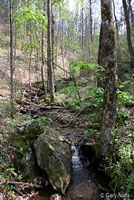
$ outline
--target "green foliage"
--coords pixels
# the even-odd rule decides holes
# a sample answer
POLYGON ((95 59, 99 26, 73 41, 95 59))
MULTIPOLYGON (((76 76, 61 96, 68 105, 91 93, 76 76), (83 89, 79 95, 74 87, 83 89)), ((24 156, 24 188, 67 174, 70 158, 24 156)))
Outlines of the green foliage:
MULTIPOLYGON (((129 92, 126 92, 118 90, 118 105, 121 106, 125 103, 128 102, 132 102, 134 99, 134 97, 132 95, 131 96, 129 92)), ((125 86, 121 85, 120 88, 125 86)))
POLYGON ((119 122, 121 126, 121 124, 125 124, 126 123, 126 119, 128 119, 129 115, 128 111, 125 111, 124 108, 125 103, 130 103, 134 102, 134 96, 132 95, 128 92, 121 90, 124 89, 124 84, 122 84, 121 86, 120 84, 118 91, 117 90, 118 94, 118 109, 116 114, 117 118, 116 121, 119 125, 119 122))
POLYGON ((83 87, 77 86, 77 87, 73 85, 72 86, 73 82, 71 82, 70 86, 67 87, 60 90, 59 92, 60 94, 62 93, 66 95, 65 99, 67 100, 71 100, 68 103, 68 105, 73 107, 77 109, 79 109, 83 107, 88 107, 93 106, 97 108, 99 106, 103 103, 103 101, 104 89, 96 86, 92 86, 92 87, 86 90, 86 92, 83 92, 83 87), (72 97, 72 101, 71 99, 72 97))
MULTIPOLYGON (((13 180, 11 181, 17 182, 23 179, 22 173, 21 175, 19 171, 18 174, 15 169, 16 168, 10 167, 9 168, 3 167, 3 171, 1 171, 0 175, 0 179, 4 180, 8 182, 8 180, 13 180)), ((4 184, 0 184, 0 189, 4 190, 5 192, 6 197, 9 199, 14 199, 14 200, 16 199, 12 192, 14 189, 13 185, 6 184, 2 185, 4 184)), ((0 167, 1 169, 1 165, 0 167)))
POLYGON ((40 117, 42 118, 38 118, 37 120, 40 124, 40 122, 44 124, 44 128, 48 128, 48 125, 45 125, 45 122, 52 122, 52 119, 50 118, 44 117, 40 117))
POLYGON ((4 80, 0 79, 0 83, 4 82, 2 81, 4 80))
POLYGON ((78 89, 80 92, 81 88, 82 87, 78 87, 76 88, 75 86, 71 85, 67 87, 60 90, 59 93, 62 93, 67 95, 68 97, 67 98, 74 96, 78 89))
MULTIPOLYGON (((113 179, 110 184, 117 193, 126 193, 131 194, 131 198, 132 197, 134 189, 134 172, 133 170, 134 162, 133 149, 132 151, 133 145, 131 144, 124 143, 124 141, 121 145, 119 140, 116 140, 116 144, 118 148, 117 152, 113 152, 113 156, 106 158, 105 163, 108 163, 109 169, 105 166, 107 170, 107 173, 111 173, 112 179, 113 179)), ((134 196, 133 197, 134 199, 134 196)))
POLYGON ((42 2, 42 1, 37 0, 39 1, 33 2, 35 1, 30 1, 28 5, 24 5, 24 6, 19 8, 15 13, 13 17, 17 30, 17 35, 18 39, 23 39, 23 48, 30 51, 31 53, 33 50, 34 49, 38 49, 40 52, 41 50, 40 46, 41 42, 41 38, 38 34, 38 30, 42 31, 46 31, 47 20, 45 14, 45 12, 40 8, 43 7, 42 2), (30 41, 26 40, 24 40, 25 36, 25 32, 27 32, 27 35, 30 39, 30 41), (25 24, 26 26, 26 30, 22 27, 24 27, 25 24))
POLYGON ((19 124, 26 120, 32 119, 31 118, 31 116, 29 115, 25 115, 23 116, 15 116, 17 117, 13 119, 10 117, 6 117, 3 121, 11 126, 11 130, 14 126, 15 127, 19 124))
POLYGON ((121 109, 117 111, 116 116, 116 122, 119 123, 121 124, 119 125, 126 123, 126 119, 128 119, 129 115, 129 113, 125 111, 124 111, 121 109))
POLYGON ((84 135, 89 137, 97 132, 97 130, 95 129, 87 129, 85 130, 84 131, 84 135))
MULTIPOLYGON (((1 45, 4 45, 2 46, 7 45, 9 44, 9 37, 7 36, 0 36, 0 41, 1 45)), ((1 53, 1 52, 0 51, 0 53, 1 53)))
POLYGON ((72 62, 71 64, 72 70, 71 75, 74 75, 75 74, 77 69, 84 70, 93 70, 93 74, 97 76, 99 76, 101 72, 105 71, 105 69, 101 66, 100 66, 97 64, 90 64, 85 62, 79 61, 75 62, 72 62))
MULTIPOLYGON (((113 151, 111 156, 105 159, 104 165, 106 172, 110 175, 112 179, 111 184, 112 189, 116 191, 116 193, 120 193, 125 194, 126 192, 130 194, 132 199, 133 197, 134 192, 134 172, 133 168, 134 164, 134 155, 133 151, 134 147, 133 148, 134 136, 133 131, 128 132, 128 131, 124 129, 122 131, 122 127, 128 127, 128 119, 131 118, 129 111, 125 107, 126 103, 134 103, 134 96, 128 92, 124 90, 124 84, 134 84, 130 81, 119 86, 118 93, 118 106, 116 122, 116 127, 112 134, 113 136, 113 151)), ((84 131, 84 135, 88 137, 96 139, 96 141, 99 140, 100 134, 101 123, 102 107, 103 103, 104 89, 93 85, 89 87, 86 87, 86 90, 84 90, 84 85, 80 87, 76 77, 75 81, 76 81, 75 85, 73 82, 67 87, 61 90, 60 92, 65 94, 68 100, 68 104, 77 110, 79 110, 83 107, 87 107, 87 111, 85 114, 85 120, 92 122, 87 125, 84 131), (78 98, 77 89, 80 93, 81 99, 78 98)), ((89 69, 95 76, 99 76, 100 72, 105 70, 96 65, 91 65, 87 63, 81 62, 71 62, 72 69, 71 76, 75 78, 77 70, 85 70, 89 69)), ((133 125, 130 126, 133 127, 133 125)))
POLYGON ((39 6, 33 5, 33 2, 32 4, 31 2, 29 6, 25 6, 22 8, 21 8, 15 13, 13 18, 16 23, 17 28, 20 29, 25 22, 30 23, 28 27, 27 27, 30 32, 29 31, 29 35, 30 33, 31 35, 33 30, 35 32, 37 28, 43 28, 44 32, 46 29, 46 25, 47 21, 45 16, 45 12, 42 10, 37 7, 39 6))
POLYGON ((92 100, 92 105, 95 107, 99 106, 101 103, 102 105, 104 93, 104 89, 100 87, 95 86, 91 86, 93 87, 89 88, 89 90, 87 90, 86 94, 88 97, 89 98, 93 99, 92 100))
POLYGON ((10 103, 8 102, 4 103, 1 103, 0 106, 0 117, 4 119, 5 117, 9 117, 10 115, 10 103))

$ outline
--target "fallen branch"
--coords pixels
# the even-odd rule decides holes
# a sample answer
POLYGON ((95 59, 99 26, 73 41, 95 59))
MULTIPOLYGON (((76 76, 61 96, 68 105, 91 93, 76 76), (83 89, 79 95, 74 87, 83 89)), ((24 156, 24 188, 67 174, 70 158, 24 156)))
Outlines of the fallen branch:
POLYGON ((67 125, 60 127, 61 128, 65 128, 71 125, 71 124, 83 111, 87 108, 85 107, 81 109, 73 118, 67 125))
POLYGON ((22 185, 26 187, 35 187, 35 184, 29 183, 20 182, 14 181, 10 181, 4 180, 6 181, 0 182, 0 185, 22 185))
POLYGON ((44 110, 58 109, 60 109, 63 107, 59 106, 45 106, 47 105, 42 106, 38 105, 38 104, 26 101, 22 100, 16 100, 16 104, 17 102, 18 104, 24 106, 22 105, 27 105, 31 106, 35 107, 34 106, 44 110))

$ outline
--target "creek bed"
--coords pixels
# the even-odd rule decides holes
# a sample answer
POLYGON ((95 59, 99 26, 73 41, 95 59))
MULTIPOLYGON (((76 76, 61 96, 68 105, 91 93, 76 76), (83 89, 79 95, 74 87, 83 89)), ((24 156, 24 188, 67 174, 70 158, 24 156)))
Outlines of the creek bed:
MULTIPOLYGON (((83 134, 81 129, 73 128, 69 127, 64 129, 60 127, 62 125, 57 122, 56 123, 52 122, 52 123, 48 125, 52 128, 54 128, 59 131, 68 139, 72 142, 72 179, 70 184, 64 196, 62 196, 62 200, 98 200, 102 199, 101 196, 100 186, 103 185, 102 187, 104 187, 108 185, 108 180, 105 174, 101 174, 103 173, 101 171, 96 173, 93 166, 94 165, 90 165, 90 160, 86 158, 84 162, 84 164, 81 160, 81 152, 79 155, 80 149, 80 143, 83 139, 83 134)), ((43 191, 42 189, 37 196, 31 198, 30 200, 49 200, 51 195, 56 193, 51 186, 46 187, 43 191)))

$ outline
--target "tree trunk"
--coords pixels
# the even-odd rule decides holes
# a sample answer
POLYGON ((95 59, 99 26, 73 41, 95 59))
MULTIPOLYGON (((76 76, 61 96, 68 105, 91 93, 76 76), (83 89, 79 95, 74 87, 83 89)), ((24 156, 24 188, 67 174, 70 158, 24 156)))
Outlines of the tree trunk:
POLYGON ((93 41, 93 31, 91 30, 93 30, 92 26, 93 22, 92 17, 92 0, 89 0, 90 14, 90 39, 92 43, 93 41))
MULTIPOLYGON (((104 53, 103 49, 105 46, 105 40, 104 29, 104 25, 101 23, 100 33, 99 42, 98 58, 98 64, 101 66, 105 67, 105 51, 104 53)), ((100 72, 100 75, 97 79, 97 86, 100 87, 104 88, 104 83, 105 85, 104 80, 104 72, 100 72)))
POLYGON ((126 24, 127 38, 128 48, 130 56, 131 62, 131 67, 134 68, 134 51, 132 45, 131 35, 131 31, 129 17, 129 8, 128 10, 126 0, 122 0, 124 11, 126 24))
POLYGON ((48 83, 50 94, 50 99, 52 103, 55 99, 54 84, 53 68, 52 61, 52 44, 51 29, 52 16, 51 13, 51 0, 47 0, 47 14, 48 20, 47 35, 47 60, 48 76, 48 83))
POLYGON ((119 39, 119 34, 118 21, 116 15, 115 7, 115 3, 114 0, 112 0, 113 4, 113 10, 115 21, 116 33, 116 37, 118 41, 119 39))
MULTIPOLYGON (((64 58, 64 19, 62 19, 62 42, 61 47, 62 59, 63 69, 65 70, 64 58)), ((65 71, 64 72, 64 77, 65 75, 65 71)))
POLYGON ((99 156, 102 157, 109 156, 111 152, 112 134, 114 128, 116 116, 116 112, 117 94, 117 67, 115 51, 115 36, 112 17, 112 4, 111 0, 101 0, 101 12, 102 20, 100 37, 101 47, 103 49, 99 49, 99 54, 100 52, 99 58, 105 68, 105 86, 104 99, 104 103, 102 119, 101 130, 99 144, 99 156))
POLYGON ((128 0, 129 6, 129 11, 131 15, 131 21, 133 27, 134 25, 134 14, 132 9, 132 5, 131 4, 132 0, 128 0))
POLYGON ((10 11, 9 12, 10 28, 10 96, 11 100, 10 98, 11 102, 10 100, 11 106, 11 117, 14 118, 15 109, 14 108, 14 91, 13 76, 13 70, 14 72, 13 67, 13 33, 12 22, 13 24, 12 17, 12 0, 9 0, 9 7, 10 11))
POLYGON ((81 13, 81 35, 82 33, 81 39, 82 49, 83 51, 84 38, 84 10, 83 6, 84 6, 83 0, 82 1, 82 6, 81 10, 82 8, 81 13))
MULTIPOLYGON (((54 53, 56 52, 54 52, 55 38, 55 32, 54 27, 55 23, 53 14, 52 13, 52 18, 51 27, 52 41, 52 67, 54 71, 54 55, 55 57, 54 53)), ((52 9, 52 8, 51 7, 51 9, 52 9)), ((52 11, 51 10, 51 12, 52 12, 52 11)))
POLYGON ((44 73, 44 31, 42 27, 42 34, 41 47, 41 73, 42 87, 43 92, 44 90, 45 98, 46 96, 46 91, 45 86, 44 73))

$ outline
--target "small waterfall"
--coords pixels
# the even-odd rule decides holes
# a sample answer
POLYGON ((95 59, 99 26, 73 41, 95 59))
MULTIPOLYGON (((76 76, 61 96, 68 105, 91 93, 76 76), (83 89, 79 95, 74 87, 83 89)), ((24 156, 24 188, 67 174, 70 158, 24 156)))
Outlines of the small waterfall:
POLYGON ((71 147, 72 153, 72 165, 73 169, 78 169, 82 168, 82 164, 80 160, 78 150, 74 143, 73 142, 71 147))

